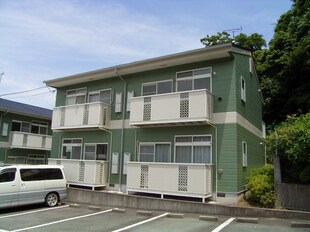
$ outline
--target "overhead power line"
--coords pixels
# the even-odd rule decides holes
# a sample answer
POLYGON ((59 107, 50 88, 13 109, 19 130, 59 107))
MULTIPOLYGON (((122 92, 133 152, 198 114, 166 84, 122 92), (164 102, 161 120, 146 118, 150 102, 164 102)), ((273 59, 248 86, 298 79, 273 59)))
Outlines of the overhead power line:
POLYGON ((11 95, 14 95, 24 93, 30 92, 45 88, 48 88, 50 92, 51 92, 49 88, 46 86, 42 86, 44 87, 41 87, 33 89, 26 90, 22 91, 9 93, 3 94, 0 95, 0 97, 11 95))

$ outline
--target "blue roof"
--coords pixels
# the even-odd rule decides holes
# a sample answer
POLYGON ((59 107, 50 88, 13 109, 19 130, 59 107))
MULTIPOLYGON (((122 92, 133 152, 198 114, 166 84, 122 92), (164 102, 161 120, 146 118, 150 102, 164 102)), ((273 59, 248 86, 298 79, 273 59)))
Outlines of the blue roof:
POLYGON ((25 115, 35 117, 49 119, 51 120, 52 118, 52 110, 35 106, 30 105, 12 101, 0 98, 0 111, 8 111, 13 113, 25 115))

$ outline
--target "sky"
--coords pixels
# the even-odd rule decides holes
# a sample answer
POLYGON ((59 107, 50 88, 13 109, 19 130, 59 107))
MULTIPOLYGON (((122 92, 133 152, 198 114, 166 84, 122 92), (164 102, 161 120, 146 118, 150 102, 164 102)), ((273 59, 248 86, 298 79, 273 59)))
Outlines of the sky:
POLYGON ((237 29, 235 35, 241 32, 247 34, 260 33, 268 43, 273 36, 275 25, 280 16, 291 8, 292 2, 288 0, 212 0, 157 0, 153 1, 141 0, 0 0, 0 97, 15 101, 51 109, 55 106, 56 92, 51 88, 47 88, 43 81, 103 68, 204 47, 199 40, 207 35, 213 35, 224 30, 237 29))

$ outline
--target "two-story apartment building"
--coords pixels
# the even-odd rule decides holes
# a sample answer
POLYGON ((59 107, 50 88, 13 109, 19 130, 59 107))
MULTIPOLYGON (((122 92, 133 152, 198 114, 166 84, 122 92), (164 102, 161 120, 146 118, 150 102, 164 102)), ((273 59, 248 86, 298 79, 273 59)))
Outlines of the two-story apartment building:
POLYGON ((52 138, 51 124, 52 114, 52 110, 12 101, 0 98, 0 164, 46 164, 51 150, 52 138))
POLYGON ((218 201, 237 201, 244 188, 245 181, 251 170, 264 164, 264 154, 262 120, 262 97, 258 80, 250 52, 229 44, 225 44, 165 56, 116 66, 46 81, 46 85, 57 88, 56 106, 53 111, 52 127, 53 133, 52 153, 49 162, 64 165, 69 182, 74 185, 83 185, 92 187, 105 186, 109 189, 118 189, 130 193, 137 192, 159 194, 163 197, 167 195, 195 197, 203 199, 212 198, 218 201))

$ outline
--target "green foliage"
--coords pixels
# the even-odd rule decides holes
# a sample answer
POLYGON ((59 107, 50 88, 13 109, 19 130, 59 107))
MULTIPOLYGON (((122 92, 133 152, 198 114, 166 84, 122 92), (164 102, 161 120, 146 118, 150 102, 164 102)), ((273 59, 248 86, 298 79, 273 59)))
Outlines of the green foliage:
POLYGON ((225 32, 218 33, 215 35, 210 36, 208 35, 200 40, 202 44, 203 44, 208 47, 209 46, 220 45, 218 44, 232 43, 243 48, 248 49, 252 51, 256 51, 261 49, 262 47, 266 46, 266 42, 263 38, 262 35, 255 33, 249 36, 245 34, 241 33, 235 37, 233 39, 229 33, 224 31, 225 32))
POLYGON ((281 165, 283 168, 282 173, 286 175, 284 179, 285 179, 289 182, 306 183, 310 183, 310 113, 296 117, 290 117, 284 122, 275 127, 275 131, 272 132, 267 135, 266 144, 267 142, 267 155, 272 159, 277 153, 281 158, 281 165))
POLYGON ((267 207, 269 208, 274 207, 275 202, 276 198, 274 191, 274 169, 272 165, 266 165, 262 167, 254 170, 253 170, 250 176, 246 185, 246 187, 250 192, 248 197, 248 201, 249 200, 263 207, 267 207))
POLYGON ((287 115, 296 114, 304 114, 309 112, 310 106, 310 42, 310 38, 309 34, 310 28, 310 1, 299 0, 295 0, 293 4, 292 9, 282 15, 279 20, 275 28, 275 33, 273 38, 269 44, 269 48, 255 54, 256 67, 257 72, 261 80, 261 88, 265 99, 264 114, 264 120, 269 125, 276 124, 286 119, 287 115))

